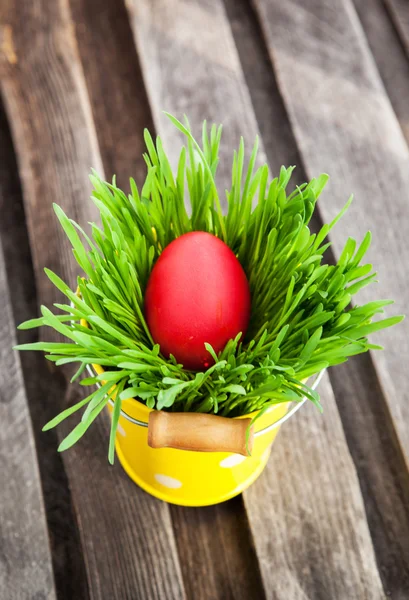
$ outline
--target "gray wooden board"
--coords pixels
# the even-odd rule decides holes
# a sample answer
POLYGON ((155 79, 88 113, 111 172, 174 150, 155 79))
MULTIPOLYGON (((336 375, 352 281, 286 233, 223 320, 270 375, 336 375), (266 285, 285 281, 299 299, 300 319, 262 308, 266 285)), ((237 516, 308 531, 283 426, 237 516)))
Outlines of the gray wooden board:
POLYGON ((292 175, 291 186, 303 184, 305 180, 297 146, 286 113, 286 109, 278 89, 268 52, 262 39, 262 33, 251 3, 246 0, 224 0, 227 14, 242 68, 246 84, 251 98, 252 105, 262 137, 263 144, 269 165, 275 175, 281 165, 289 166, 293 164, 297 167, 292 175))
MULTIPOLYGON (((7 0, 1 32, 3 92, 13 129, 23 184, 40 299, 48 304, 58 297, 40 272, 45 263, 73 282, 77 273, 70 252, 50 210, 51 199, 56 199, 82 224, 96 216, 86 198, 88 165, 102 170, 98 140, 106 169, 117 164, 126 177, 127 169, 114 150, 122 135, 113 126, 95 134, 93 118, 99 127, 112 106, 116 111, 123 99, 101 87, 105 81, 94 69, 91 48, 103 48, 104 33, 109 36, 105 13, 100 15, 99 38, 89 41, 86 30, 93 4, 72 0, 82 58, 88 80, 85 86, 66 0, 32 9, 31 3, 20 4, 18 20, 11 0, 7 0), (110 97, 99 106, 98 89, 110 97)), ((360 209, 361 219, 369 217, 383 236, 379 194, 392 184, 394 205, 386 205, 388 223, 400 224, 407 182, 402 173, 407 164, 407 151, 350 1, 333 6, 319 2, 281 4, 259 0, 257 6, 302 157, 309 175, 333 166, 332 202, 320 209, 327 221, 351 192, 345 184, 358 182, 358 166, 367 177, 376 171, 386 176, 353 188, 368 194, 360 209), (378 203, 373 211, 368 199, 375 197, 378 203), (333 99, 334 88, 341 97, 333 99)), ((329 385, 325 380, 321 393, 326 409, 323 418, 308 408, 304 415, 284 426, 265 474, 244 496, 267 597, 281 598, 383 598, 358 484, 329 385)), ((245 135, 249 150, 257 129, 255 113, 263 131, 269 126, 261 117, 266 87, 248 91, 252 41, 245 39, 237 53, 239 31, 233 37, 223 4, 215 0, 201 2, 127 1, 156 125, 175 161, 181 140, 161 113, 162 109, 190 117, 196 133, 204 117, 226 124, 220 175, 221 186, 228 187, 232 147, 237 147, 240 133, 245 135), (244 78, 240 63, 247 59, 247 73, 244 78)), ((168 508, 135 488, 117 465, 109 470, 106 463, 107 422, 102 420, 79 446, 63 457, 70 479, 92 598, 176 598, 185 597, 168 508), (135 523, 135 514, 144 518, 135 523)), ((235 503, 201 511, 197 553, 206 540, 230 552, 232 543, 248 543, 251 536, 235 530, 244 527, 240 507, 235 503), (222 531, 210 540, 212 518, 222 531)), ((404 86, 398 75, 404 64, 396 52, 384 59, 374 27, 381 27, 381 34, 392 39, 390 29, 385 29, 373 14, 363 13, 355 0, 397 116, 404 132, 406 109, 394 80, 404 86)), ((391 363, 377 357, 375 364, 382 384, 373 388, 377 398, 385 391, 395 425, 403 404, 393 407, 394 392, 401 390, 403 381, 392 382, 396 373, 403 370, 395 352, 391 363)), ((249 597, 250 587, 214 568, 209 592, 221 597, 249 597)), ((194 542, 195 517, 186 518, 188 509, 173 508, 172 515, 180 553, 194 542)), ((401 511, 404 500, 394 505, 388 480, 381 479, 373 509, 401 511)), ((139 141, 127 100, 124 104, 120 130, 129 125, 123 151, 127 162, 132 140, 139 141)), ((391 238, 375 249, 375 258, 385 248, 387 270, 392 269, 395 249, 404 247, 402 233, 389 253, 391 238)), ((385 413, 385 445, 381 439, 375 449, 376 460, 384 462, 383 448, 394 436, 392 421, 385 413)), ((108 75, 121 62, 116 40, 104 65, 108 75)), ((276 171, 282 150, 274 151, 272 138, 267 143, 272 170, 276 171)), ((400 263, 389 276, 396 282, 392 292, 406 292, 405 279, 396 279, 400 263)), ((183 575, 190 581, 185 593, 194 598, 193 578, 188 575, 189 560, 184 560, 183 575)), ((60 405, 78 399, 78 388, 70 388, 60 405)), ((207 574, 191 561, 202 589, 207 574)), ((352 215, 347 228, 355 234, 363 231, 352 215)), ((346 235, 342 230, 334 235, 336 252, 346 235)), ((242 567, 242 555, 235 553, 231 569, 242 567)), ((361 460, 361 448, 355 439, 353 450, 355 460, 361 460)), ((274 105, 271 118, 281 119, 282 107, 274 105)), ((291 133, 281 146, 290 157, 291 133)), ((405 551, 405 541, 398 534, 396 551, 405 551)), ((131 59, 115 81, 130 73, 131 59)), ((253 593, 263 596, 256 574, 253 593)), ((405 591, 395 588, 393 598, 404 598, 405 591)), ((135 93, 138 75, 126 93, 135 93)), ((45 402, 55 402, 51 386, 45 402)), ((405 6, 396 0, 388 0, 388 5, 405 6)), ((367 427, 374 432, 381 418, 367 427)), ((397 429, 402 444, 403 421, 397 429)), ((407 471, 403 468, 402 487, 406 484, 407 471)), ((357 376, 356 387, 363 385, 363 377, 357 376)), ((400 335, 396 345, 405 352, 400 335)), ((365 418, 361 411, 358 416, 364 428, 365 418)), ((229 17, 234 10, 227 0, 229 17)), ((345 393, 353 393, 352 381, 345 393)), ((391 521, 393 532, 399 517, 391 521)), ((344 372, 359 374, 359 368, 344 372)), ((377 480, 374 469, 369 480, 377 480)), ((368 447, 361 445, 367 459, 368 447)))
MULTIPOLYGON (((241 134, 247 139, 246 154, 250 155, 257 128, 253 111, 246 108, 251 105, 249 96, 223 4, 207 0, 203 2, 188 2, 184 0, 128 2, 128 7, 153 115, 154 123, 175 166, 183 138, 175 133, 175 128, 162 112, 166 110, 181 120, 186 112, 197 136, 201 136, 201 126, 204 119, 211 123, 223 123, 223 146, 231 150, 238 147, 241 134)), ((228 188, 231 166, 230 161, 220 163, 218 173, 221 189, 228 188)), ((264 155, 261 149, 259 159, 263 161, 264 155)), ((224 192, 219 197, 225 202, 224 192)))
MULTIPOLYGON (((2 80, 2 90, 12 129, 23 187, 26 212, 40 301, 49 306, 60 297, 41 271, 48 265, 72 285, 78 272, 69 247, 52 211, 51 202, 58 201, 72 218, 83 224, 97 216, 87 198, 89 191, 88 170, 92 165, 102 173, 102 168, 87 93, 74 38, 72 22, 65 2, 19 3, 19 8, 10 0, 4 7, 5 21, 10 27, 14 58, 10 61, 10 52, 3 58, 4 76, 2 80)), ((120 598, 183 598, 184 594, 168 508, 165 504, 153 500, 132 484, 119 467, 109 468, 106 458, 108 439, 105 422, 101 419, 85 442, 64 456, 79 525, 92 598, 120 598), (137 544, 138 551, 123 542, 127 535, 137 544)), ((57 401, 50 392, 48 403, 54 403, 56 412, 78 392, 70 387, 67 396, 57 401)), ((67 426, 61 431, 67 434, 67 426)))
POLYGON ((6 278, 2 249, 0 244, 0 420, 1 424, 0 433, 0 598, 10 600, 28 600, 36 597, 50 600, 56 597, 53 578, 51 558, 37 459, 21 368, 18 355, 10 349, 16 342, 13 318, 6 278))
MULTIPOLYGON (((130 8, 137 46, 154 115, 159 115, 164 103, 171 113, 186 112, 197 132, 204 115, 222 119, 228 111, 229 134, 222 148, 221 164, 226 164, 221 179, 221 185, 228 186, 233 141, 242 134, 251 141, 257 132, 254 115, 232 41, 232 36, 223 6, 217 0, 203 4, 170 2, 135 2, 130 8), (211 91, 204 106, 190 93, 199 79, 202 88, 211 91), (179 92, 169 92, 168 83, 172 90, 171 74, 176 78, 175 89, 180 81, 179 92), (223 73, 235 73, 228 78, 229 91, 225 95, 223 73), (211 33, 204 26, 209 15, 213 15, 211 33), (173 68, 183 61, 183 74, 174 73, 173 68), (226 104, 222 99, 233 95, 236 101, 226 104), (201 35, 202 29, 206 31, 211 40, 201 35), (223 50, 215 52, 218 43, 223 50)), ((316 556, 326 554, 331 536, 338 540, 339 547, 345 548, 346 564, 351 565, 355 559, 359 565, 367 556, 364 577, 359 569, 351 567, 348 578, 342 569, 337 569, 336 582, 331 583, 337 558, 336 552, 330 562, 321 562, 319 566, 322 584, 318 578, 310 575, 308 584, 313 597, 322 597, 320 588, 335 589, 346 598, 352 588, 364 597, 370 589, 373 598, 384 597, 375 562, 372 545, 365 518, 359 486, 345 441, 332 394, 327 383, 322 392, 322 397, 329 414, 327 419, 316 414, 313 419, 321 419, 319 426, 327 430, 326 444, 336 439, 338 463, 323 462, 327 477, 321 486, 321 516, 313 522, 316 528, 313 549, 316 556), (341 464, 347 483, 339 487, 335 499, 332 485, 341 464), (348 519, 342 521, 343 510, 350 504, 348 519)), ((282 512, 269 502, 268 494, 262 484, 244 495, 249 519, 261 563, 266 593, 272 598, 277 591, 275 584, 277 573, 263 562, 263 544, 271 550, 280 531, 275 529, 275 518, 285 518, 287 508, 283 505, 282 512), (251 493, 251 502, 246 496, 251 493)), ((286 443, 281 446, 291 460, 301 462, 296 476, 301 472, 300 487, 304 485, 310 471, 317 468, 316 459, 325 448, 317 436, 308 436, 309 427, 308 422, 303 440, 308 440, 308 451, 303 444, 286 443)), ((175 161, 179 136, 158 118, 159 131, 175 161)), ((282 500, 299 512, 314 511, 314 497, 286 496, 282 500)), ((307 544, 302 551, 287 538, 289 552, 307 561, 309 548, 307 544)), ((283 572, 283 580, 288 586, 295 577, 301 582, 305 573, 288 569, 283 572)), ((268 467, 261 480, 267 488, 274 484, 274 472, 268 467)), ((288 481, 286 489, 291 490, 291 472, 286 470, 288 481)), ((300 414, 300 427, 305 426, 300 414)), ((308 565, 312 569, 314 564, 310 561, 308 565)))
POLYGON ((386 593, 392 600, 403 600, 409 597, 409 479, 403 456, 400 450, 378 379, 374 374, 374 369, 368 354, 356 357, 352 360, 329 371, 331 383, 335 394, 345 434, 358 475, 365 504, 366 514, 375 550, 378 567, 386 593))
MULTIPOLYGON (((376 297, 393 298, 397 302, 392 313, 404 313, 408 303, 409 265, 406 258, 409 223, 406 217, 409 185, 409 151, 369 50, 354 7, 349 0, 339 0, 331 5, 319 0, 310 1, 302 6, 297 2, 279 3, 272 0, 256 0, 260 19, 304 164, 309 175, 327 172, 332 176, 328 189, 319 204, 321 215, 329 222, 341 208, 352 191, 356 194, 355 202, 331 236, 335 251, 339 255, 347 234, 360 240, 368 229, 373 232, 373 241, 367 260, 374 263, 379 273, 379 285, 363 290, 359 299, 366 300, 376 297), (292 93, 297 80, 297 94, 292 93)), ((409 357, 409 320, 372 338, 385 345, 387 351, 372 356, 407 461, 409 453, 409 395, 405 365, 409 357)))
MULTIPOLYGON (((39 353, 26 352, 19 355, 21 363, 37 453, 50 541, 56 592, 59 600, 87 599, 87 585, 79 539, 72 508, 71 496, 61 454, 56 452, 58 441, 56 430, 45 436, 41 431, 43 424, 55 416, 55 405, 48 399, 62 395, 66 386, 64 375, 60 373, 61 377, 50 377, 49 364, 39 353)), ((16 161, 10 132, 3 107, 0 104, 0 235, 13 314, 15 324, 33 317, 38 313, 37 299, 32 262, 26 226, 22 194, 16 161)), ((38 341, 38 330, 18 330, 17 339, 19 343, 28 343, 38 341)))

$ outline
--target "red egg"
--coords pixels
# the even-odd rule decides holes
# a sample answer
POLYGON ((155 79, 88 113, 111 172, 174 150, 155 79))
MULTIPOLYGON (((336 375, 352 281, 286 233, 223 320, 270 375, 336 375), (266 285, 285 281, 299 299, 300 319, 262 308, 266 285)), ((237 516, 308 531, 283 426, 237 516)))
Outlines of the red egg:
POLYGON ((166 247, 156 263, 149 278, 145 296, 145 317, 154 341, 160 345, 162 353, 166 356, 173 355, 185 368, 193 370, 204 370, 214 362, 204 346, 205 342, 209 342, 217 353, 225 347, 226 343, 240 332, 245 335, 249 320, 251 303, 249 285, 243 269, 232 250, 220 239, 206 232, 197 231, 184 234, 166 247))

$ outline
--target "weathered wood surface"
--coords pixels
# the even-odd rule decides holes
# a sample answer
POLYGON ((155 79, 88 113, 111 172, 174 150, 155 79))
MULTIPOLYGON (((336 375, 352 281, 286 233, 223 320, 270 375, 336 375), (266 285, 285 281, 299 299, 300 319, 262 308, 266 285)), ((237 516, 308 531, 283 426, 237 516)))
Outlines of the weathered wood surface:
POLYGON ((285 106, 278 90, 278 86, 272 69, 269 55, 262 38, 262 33, 251 3, 244 0, 224 0, 226 10, 242 68, 245 81, 251 98, 252 106, 262 138, 268 164, 273 172, 282 165, 296 165, 297 167, 293 175, 293 183, 299 185, 304 182, 305 178, 301 164, 299 153, 287 115, 285 106))
MULTIPOLYGON (((0 68, 2 92, 15 143, 35 273, 30 267, 20 192, 8 175, 14 169, 9 140, 0 150, 0 204, 2 219, 0 226, 14 320, 25 320, 39 303, 51 304, 58 297, 41 270, 46 264, 73 284, 78 270, 50 207, 55 200, 83 225, 97 215, 88 199, 90 166, 117 176, 120 185, 126 188, 128 175, 143 179, 142 128, 155 126, 176 161, 181 139, 161 110, 188 115, 196 133, 204 118, 225 124, 219 184, 228 188, 232 150, 244 135, 248 151, 258 130, 262 137, 260 161, 266 157, 274 174, 281 164, 298 164, 297 183, 326 169, 332 176, 331 187, 319 205, 324 220, 331 219, 353 190, 357 200, 344 220, 345 230, 359 237, 369 224, 376 240, 371 255, 380 272, 381 294, 398 299, 404 312, 408 293, 408 269, 403 260, 408 224, 409 152, 401 132, 408 139, 409 64, 396 31, 405 45, 407 6, 399 0, 354 0, 360 23, 351 0, 339 0, 331 5, 320 0, 281 2, 277 0, 234 1, 136 0, 98 2, 94 0, 22 1, 3 0, 0 31, 0 68), (10 210, 8 189, 19 198, 10 210)), ((40 426, 65 404, 78 400, 79 388, 67 386, 65 376, 47 368, 40 355, 21 357, 36 436, 58 598, 234 598, 335 599, 391 597, 400 600, 409 596, 409 476, 402 448, 408 450, 405 361, 408 357, 407 325, 381 335, 387 349, 383 356, 364 356, 331 371, 320 389, 326 413, 319 415, 310 406, 282 429, 266 472, 244 496, 219 506, 197 509, 168 506, 146 495, 127 479, 118 464, 111 470, 106 461, 107 421, 101 420, 76 447, 61 456, 56 454, 57 434, 40 434, 40 426)), ((345 237, 341 227, 333 233, 335 255, 345 237)), ((19 340, 36 340, 34 332, 19 332, 19 340)), ((60 429, 59 438, 67 432, 71 422, 60 429)), ((33 448, 24 450, 35 461, 33 448)))
POLYGON ((0 488, 1 492, 0 513, 0 597, 9 600, 28 600, 35 597, 53 600, 56 596, 53 577, 51 557, 37 460, 25 389, 18 355, 10 349, 16 342, 13 317, 6 277, 2 248, 0 243, 0 423, 0 488))
MULTIPOLYGON (((302 571, 283 567, 280 571, 281 593, 276 581, 276 571, 272 569, 272 563, 264 564, 265 544, 272 550, 272 540, 285 539, 277 524, 286 519, 288 507, 270 502, 265 489, 256 483, 249 500, 247 491, 244 495, 248 516, 255 541, 265 586, 266 595, 272 597, 277 593, 286 598, 285 591, 296 582, 299 592, 303 590, 324 598, 326 593, 336 591, 340 596, 348 597, 351 589, 360 590, 362 597, 382 598, 383 594, 366 520, 359 486, 345 440, 332 393, 327 385, 322 394, 324 405, 328 407, 329 419, 319 425, 319 414, 311 418, 311 425, 301 422, 306 431, 303 439, 319 456, 330 439, 337 440, 337 453, 339 464, 327 463, 327 485, 321 485, 321 515, 314 523, 317 542, 300 544, 301 533, 297 539, 286 543, 313 572, 314 565, 309 556, 330 554, 330 541, 328 536, 334 535, 335 521, 339 547, 347 548, 350 556, 344 556, 343 569, 333 573, 337 555, 335 551, 332 560, 320 561, 320 580, 312 575, 303 588, 303 581, 308 579, 302 571), (349 486, 333 487, 340 468, 344 470, 349 486), (318 427, 327 431, 326 438, 314 435, 318 427), (366 557, 367 571, 363 573, 360 567, 366 557)), ((208 13, 218 16, 212 27, 213 48, 217 47, 217 39, 223 39, 223 48, 231 48, 231 35, 223 5, 216 0, 205 4, 183 4, 183 12, 178 2, 165 3, 135 2, 131 15, 149 97, 155 114, 159 114, 159 102, 165 102, 169 111, 179 116, 182 105, 196 131, 200 125, 202 114, 193 94, 167 95, 163 100, 163 90, 167 90, 172 66, 180 63, 182 52, 184 57, 184 67, 179 76, 186 90, 193 90, 198 79, 203 89, 213 90, 217 88, 219 79, 219 56, 223 54, 223 69, 235 74, 230 79, 230 85, 235 85, 235 102, 226 106, 220 93, 212 97, 212 111, 215 116, 229 110, 229 139, 238 137, 245 126, 246 139, 253 140, 257 132, 256 119, 246 91, 242 72, 237 70, 236 52, 208 52, 209 40, 204 41, 200 35, 201 26, 208 13), (185 19, 189 24, 181 38, 179 34, 185 19), (159 54, 161 69, 156 71, 159 54), (242 123, 242 115, 246 115, 246 124, 242 123)), ((306 474, 314 469, 312 457, 301 450, 289 449, 287 444, 286 453, 300 463, 300 472, 306 474)), ((159 129, 170 152, 176 161, 178 136, 168 126, 162 127, 159 120, 159 129)), ((314 496, 303 498, 291 493, 291 504, 293 511, 314 511, 315 501, 314 496)), ((273 459, 260 480, 280 494, 273 459)), ((231 164, 231 143, 224 141, 221 164, 231 164)), ((287 473, 288 481, 283 477, 284 496, 289 497, 293 480, 290 468, 287 473)), ((278 155, 269 157, 272 170, 276 171, 280 165, 278 155)), ((228 179, 223 172, 219 182, 228 188, 228 179)), ((299 431, 290 429, 296 440, 299 431)))
MULTIPOLYGON (((94 3, 85 4, 71 0, 72 13, 78 38, 80 34, 79 51, 84 64, 88 64, 92 77, 87 79, 87 85, 91 100, 95 97, 96 101, 93 105, 93 115, 100 149, 106 173, 117 173, 122 184, 127 187, 126 177, 133 174, 141 144, 135 147, 135 136, 140 135, 143 127, 148 127, 153 131, 148 105, 145 107, 146 115, 142 114, 142 97, 143 82, 137 73, 132 74, 131 65, 135 65, 135 56, 130 55, 130 45, 122 40, 118 49, 118 32, 109 25, 109 14, 121 21, 120 30, 126 36, 126 29, 117 0, 106 0, 103 11, 95 16, 94 3), (106 86, 106 72, 95 73, 92 62, 97 60, 102 51, 101 43, 116 51, 104 55, 105 67, 109 73, 113 72, 113 78, 118 84, 116 68, 123 74, 124 68, 133 81, 125 83, 125 94, 121 97, 116 94, 104 96, 104 106, 101 107, 100 89, 104 81, 106 86), (114 136, 120 147, 118 156, 113 151, 112 140, 114 136), (138 98, 137 117, 135 119, 135 102, 138 98), (105 122, 109 112, 111 127, 105 122)), ((201 510, 194 510, 170 505, 170 510, 187 598, 241 598, 262 597, 262 586, 256 557, 251 546, 251 537, 246 526, 247 518, 241 501, 235 500, 220 507, 211 507, 201 510), (220 523, 215 531, 215 522, 220 523)), ((140 169, 135 178, 140 181, 140 169)))
MULTIPOLYGON (((361 239, 368 228, 373 234, 373 242, 367 260, 374 263, 379 273, 377 296, 396 299, 394 312, 404 313, 407 308, 409 268, 406 258, 406 241, 409 234, 409 222, 406 217, 409 185, 409 151, 369 50, 352 3, 348 0, 339 0, 330 7, 321 1, 304 3, 304 8, 295 10, 296 2, 279 4, 270 0, 256 0, 260 18, 303 161, 309 175, 324 171, 332 174, 327 193, 332 202, 320 202, 320 213, 329 221, 342 206, 350 193, 354 192, 356 200, 338 228, 331 233, 335 251, 339 255, 346 231, 354 238, 361 239), (294 79, 298 82, 298 94, 293 94, 294 79)), ((409 357, 409 320, 375 338, 386 346, 387 352, 372 354, 372 359, 381 382, 403 451, 409 458, 409 400, 405 362, 409 357)), ((371 298, 372 290, 367 288, 360 293, 363 300, 371 298)))
MULTIPOLYGON (((45 264, 55 270, 67 281, 74 283, 77 271, 66 240, 52 212, 52 201, 57 200, 69 214, 83 224, 96 217, 87 198, 89 191, 88 171, 91 165, 103 172, 84 80, 78 56, 71 18, 66 3, 20 3, 18 12, 13 1, 6 4, 4 21, 11 29, 16 60, 10 61, 6 56, 2 89, 17 151, 34 263, 39 301, 48 305, 57 300, 57 294, 42 272, 45 264)), ((109 470, 106 460, 106 424, 101 420, 87 440, 64 458, 73 496, 89 583, 89 593, 92 598, 183 598, 184 594, 168 508, 165 504, 153 500, 132 484, 118 465, 109 470)), ((78 392, 74 390, 65 398, 48 397, 48 406, 55 406, 55 412, 78 392)))

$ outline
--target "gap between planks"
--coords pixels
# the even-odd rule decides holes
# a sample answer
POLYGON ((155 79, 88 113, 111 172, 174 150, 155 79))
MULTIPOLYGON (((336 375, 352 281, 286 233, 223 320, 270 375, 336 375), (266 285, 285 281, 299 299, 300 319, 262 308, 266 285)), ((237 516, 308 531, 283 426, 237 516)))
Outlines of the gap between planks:
POLYGON ((384 0, 385 4, 388 9, 396 27, 398 33, 405 48, 408 57, 409 59, 409 8, 408 3, 404 0, 384 0))

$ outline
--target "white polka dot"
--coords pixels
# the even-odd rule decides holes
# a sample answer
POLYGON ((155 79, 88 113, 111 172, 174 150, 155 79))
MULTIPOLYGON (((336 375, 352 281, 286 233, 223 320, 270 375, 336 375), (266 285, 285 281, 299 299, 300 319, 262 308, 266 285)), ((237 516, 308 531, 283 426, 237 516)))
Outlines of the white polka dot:
POLYGON ((224 459, 220 462, 220 466, 223 468, 231 468, 243 462, 246 458, 247 457, 237 454, 233 454, 224 459))
POLYGON ((182 487, 182 482, 172 477, 166 475, 160 474, 155 474, 154 476, 156 481, 162 485, 168 488, 175 489, 182 487))
POLYGON ((126 436, 126 433, 124 429, 120 423, 118 423, 117 428, 117 432, 124 437, 126 436))

